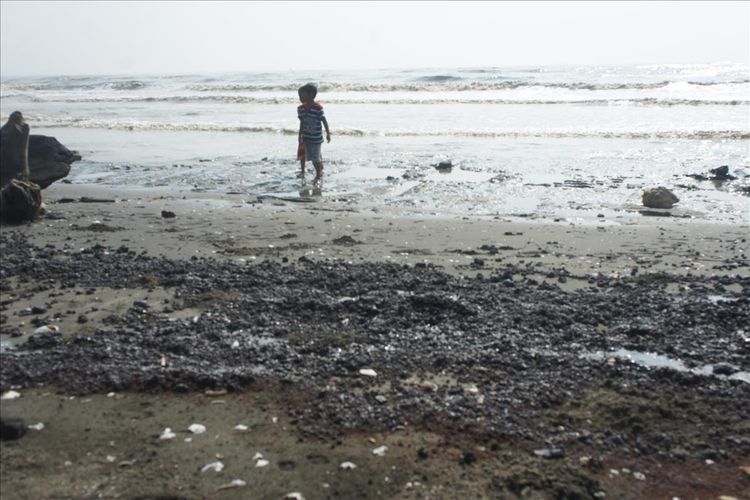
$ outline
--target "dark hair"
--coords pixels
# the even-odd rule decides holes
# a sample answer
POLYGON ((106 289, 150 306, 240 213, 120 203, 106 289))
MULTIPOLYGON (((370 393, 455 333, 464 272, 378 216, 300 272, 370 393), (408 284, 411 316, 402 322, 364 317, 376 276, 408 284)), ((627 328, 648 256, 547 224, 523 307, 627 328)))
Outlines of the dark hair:
POLYGON ((311 83, 309 83, 302 86, 298 89, 298 94, 300 95, 305 94, 309 95, 313 98, 315 98, 317 94, 317 86, 311 83))

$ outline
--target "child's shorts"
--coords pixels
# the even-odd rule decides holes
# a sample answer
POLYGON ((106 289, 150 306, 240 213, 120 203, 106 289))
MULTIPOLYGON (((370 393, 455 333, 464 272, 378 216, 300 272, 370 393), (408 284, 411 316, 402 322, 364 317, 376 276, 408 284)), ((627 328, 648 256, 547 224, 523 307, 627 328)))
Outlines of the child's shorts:
POLYGON ((305 150, 305 160, 313 162, 318 163, 322 162, 321 151, 322 143, 312 143, 304 142, 305 150))

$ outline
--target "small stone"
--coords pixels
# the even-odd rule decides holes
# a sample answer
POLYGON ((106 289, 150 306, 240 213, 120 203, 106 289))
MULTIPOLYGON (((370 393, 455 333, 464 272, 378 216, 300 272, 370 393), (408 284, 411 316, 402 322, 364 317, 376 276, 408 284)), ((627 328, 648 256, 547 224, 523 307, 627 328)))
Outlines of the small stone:
POLYGON ((729 363, 718 363, 714 365, 712 370, 713 374, 722 375, 731 375, 741 370, 739 367, 729 363))
POLYGON ((418 458, 423 459, 427 459, 429 455, 429 451, 427 447, 422 447, 418 450, 417 454, 418 458))
POLYGON ((234 430, 238 431, 243 432, 248 430, 248 426, 243 424, 239 424, 234 427, 234 430))
POLYGON ((26 434, 26 427, 22 419, 11 418, 13 419, 0 419, 0 440, 18 440, 26 434))
POLYGON ((638 480, 640 480, 642 481, 646 479, 645 475, 643 473, 639 472, 633 472, 633 477, 638 480))
POLYGON ((368 368, 364 368, 359 370, 359 373, 364 376, 372 377, 376 377, 377 373, 372 369, 368 368))
POLYGON ((352 462, 346 461, 347 462, 343 462, 340 464, 340 468, 344 470, 349 470, 354 469, 358 466, 352 462))
POLYGON ((466 451, 464 452, 463 452, 462 456, 459 461, 459 464, 464 465, 470 465, 476 462, 477 459, 475 454, 471 451, 466 451))
POLYGON ((176 216, 176 214, 174 212, 166 210, 162 210, 161 213, 161 217, 164 218, 175 218, 176 216))
POLYGON ((534 450, 534 454, 537 456, 548 459, 555 459, 564 457, 564 451, 560 448, 546 448, 534 450))
POLYGON ((259 459, 258 461, 257 459, 255 466, 256 468, 260 468, 268 466, 270 463, 268 460, 264 459, 259 459))
POLYGON ((303 495, 301 493, 297 492, 292 492, 287 494, 284 498, 286 500, 305 500, 303 495))
POLYGON ((45 428, 45 424, 41 422, 40 422, 36 424, 28 425, 28 428, 34 430, 40 431, 44 429, 45 428))
POLYGON ((644 190, 642 197, 642 202, 645 207, 663 209, 671 209, 674 204, 679 202, 679 199, 672 192, 662 186, 644 190))

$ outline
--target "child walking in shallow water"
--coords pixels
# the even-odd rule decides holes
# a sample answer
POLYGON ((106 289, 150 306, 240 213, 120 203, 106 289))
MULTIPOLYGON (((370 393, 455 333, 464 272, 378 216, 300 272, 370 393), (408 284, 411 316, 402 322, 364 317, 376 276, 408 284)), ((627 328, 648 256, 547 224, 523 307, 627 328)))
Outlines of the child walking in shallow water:
POLYGON ((301 163, 301 178, 305 176, 305 161, 312 161, 316 174, 313 183, 318 185, 322 179, 323 167, 321 152, 321 146, 323 142, 322 125, 325 129, 327 142, 330 143, 330 130, 321 105, 315 99, 317 92, 316 86, 312 84, 307 84, 299 88, 298 95, 302 104, 297 108, 298 116, 300 121, 298 157, 301 163))

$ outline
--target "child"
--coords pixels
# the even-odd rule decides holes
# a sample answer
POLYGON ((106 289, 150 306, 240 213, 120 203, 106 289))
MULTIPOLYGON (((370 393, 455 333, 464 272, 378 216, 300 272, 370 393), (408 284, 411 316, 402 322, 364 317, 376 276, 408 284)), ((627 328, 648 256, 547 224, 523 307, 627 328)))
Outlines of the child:
POLYGON ((299 143, 304 146, 304 156, 300 159, 301 163, 302 176, 304 177, 306 161, 312 161, 316 172, 313 184, 320 184, 323 172, 323 166, 321 154, 321 147, 323 140, 321 123, 326 128, 326 141, 330 144, 330 130, 321 105, 315 99, 317 92, 316 86, 312 84, 307 84, 299 88, 298 92, 301 103, 297 110, 300 122, 299 137, 299 143))

